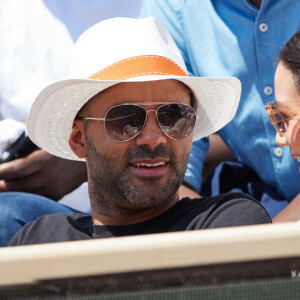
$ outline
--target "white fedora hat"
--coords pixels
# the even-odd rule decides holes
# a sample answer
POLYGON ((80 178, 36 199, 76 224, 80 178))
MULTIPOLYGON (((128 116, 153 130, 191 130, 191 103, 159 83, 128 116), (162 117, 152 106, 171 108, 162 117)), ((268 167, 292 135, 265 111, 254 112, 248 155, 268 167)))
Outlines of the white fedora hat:
POLYGON ((233 77, 219 78, 189 77, 182 57, 170 34, 157 19, 150 17, 143 19, 117 18, 105 20, 93 26, 83 33, 74 46, 74 54, 72 58, 72 79, 65 80, 54 83, 45 88, 38 96, 33 104, 27 120, 27 130, 30 137, 35 144, 52 154, 66 159, 81 160, 74 154, 69 145, 69 138, 71 133, 73 121, 78 112, 87 101, 102 90, 122 82, 151 81, 155 80, 176 79, 187 85, 193 92, 197 101, 196 112, 198 116, 193 135, 193 141, 214 133, 227 124, 235 115, 239 102, 241 90, 241 85, 239 79, 233 77))

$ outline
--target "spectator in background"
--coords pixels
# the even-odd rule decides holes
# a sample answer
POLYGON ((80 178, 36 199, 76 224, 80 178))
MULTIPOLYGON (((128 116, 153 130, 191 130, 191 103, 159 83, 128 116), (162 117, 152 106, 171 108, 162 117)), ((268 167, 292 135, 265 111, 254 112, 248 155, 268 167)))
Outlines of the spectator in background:
MULTIPOLYGON (((121 16, 136 17, 140 11, 141 0, 126 1, 122 0, 91 0, 87 1, 77 0, 1 0, 0 5, 0 110, 0 130, 9 128, 10 132, 0 136, 1 144, 7 147, 13 143, 24 128, 20 123, 7 123, 7 118, 19 121, 25 120, 30 107, 38 92, 46 85, 52 82, 69 77, 70 73, 69 61, 73 45, 81 33, 94 24, 106 18, 121 16)), ((86 212, 90 212, 90 206, 86 182, 86 164, 81 162, 72 162, 54 157, 42 150, 37 150, 25 158, 1 164, 0 169, 0 191, 5 192, 0 194, 0 246, 6 246, 11 238, 26 222, 34 220, 41 215, 63 211, 71 213, 78 210, 86 212), (80 188, 63 198, 63 196, 71 192, 83 183, 80 188), (5 191, 18 191, 27 193, 9 193, 5 191), (52 201, 62 199, 58 202, 52 201)))
MULTIPOLYGON (((233 153, 236 160, 222 163, 208 179, 202 184, 202 171, 206 155, 213 161, 220 161, 220 156, 231 157, 230 153, 227 155, 217 150, 222 149, 205 139, 195 142, 192 149, 184 181, 186 185, 202 195, 214 195, 231 191, 242 191, 251 195, 262 203, 273 218, 286 209, 295 201, 300 201, 300 175, 298 171, 299 163, 291 157, 287 147, 278 147, 275 142, 275 131, 270 123, 264 110, 264 105, 274 98, 273 80, 276 66, 276 60, 278 53, 286 42, 300 27, 300 1, 288 0, 243 0, 239 1, 223 0, 184 1, 176 0, 144 0, 140 17, 153 16, 160 20, 172 35, 181 52, 191 76, 236 76, 242 81, 242 93, 240 106, 234 119, 217 133, 233 153), (213 155, 209 156, 212 149, 213 155)), ((289 221, 295 218, 289 214, 282 214, 273 221, 289 221)), ((300 209, 295 213, 300 220, 300 209)))
MULTIPOLYGON (((267 103, 265 107, 271 122, 277 131, 276 136, 276 143, 280 146, 289 146, 291 156, 299 161, 300 161, 300 31, 298 31, 287 43, 283 49, 279 54, 279 63, 276 70, 274 83, 275 89, 275 101, 267 103)), ((298 198, 292 202, 286 210, 280 213, 274 218, 285 218, 280 214, 288 214, 292 220, 299 221, 298 213, 300 210, 300 198, 298 198)))

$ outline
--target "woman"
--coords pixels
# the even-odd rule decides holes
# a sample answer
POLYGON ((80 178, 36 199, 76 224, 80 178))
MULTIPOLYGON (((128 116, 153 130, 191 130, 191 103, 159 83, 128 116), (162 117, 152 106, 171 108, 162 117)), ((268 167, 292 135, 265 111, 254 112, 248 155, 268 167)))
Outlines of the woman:
POLYGON ((267 103, 265 107, 268 115, 277 132, 276 137, 276 143, 280 146, 289 146, 290 148, 291 155, 299 161, 300 161, 300 31, 298 31, 287 43, 279 55, 279 63, 276 70, 275 77, 275 95, 276 101, 267 103))

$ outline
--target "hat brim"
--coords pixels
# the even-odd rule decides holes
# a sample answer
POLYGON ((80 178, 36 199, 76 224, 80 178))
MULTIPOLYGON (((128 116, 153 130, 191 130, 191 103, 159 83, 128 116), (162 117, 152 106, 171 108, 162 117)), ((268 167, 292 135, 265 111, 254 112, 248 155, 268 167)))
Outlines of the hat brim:
POLYGON ((41 148, 54 155, 71 160, 85 160, 79 158, 74 154, 69 145, 69 138, 72 130, 72 126, 74 119, 78 112, 85 103, 94 96, 107 88, 122 82, 133 82, 175 79, 181 81, 193 91, 197 103, 196 107, 197 119, 193 135, 194 141, 211 134, 219 130, 232 120, 236 112, 239 102, 241 91, 241 83, 237 78, 233 77, 218 78, 198 77, 158 76, 147 76, 147 80, 145 77, 132 79, 125 81, 110 81, 83 79, 73 79, 60 81, 52 84, 44 89, 38 96, 33 104, 27 120, 27 130, 29 135, 33 142, 41 148))

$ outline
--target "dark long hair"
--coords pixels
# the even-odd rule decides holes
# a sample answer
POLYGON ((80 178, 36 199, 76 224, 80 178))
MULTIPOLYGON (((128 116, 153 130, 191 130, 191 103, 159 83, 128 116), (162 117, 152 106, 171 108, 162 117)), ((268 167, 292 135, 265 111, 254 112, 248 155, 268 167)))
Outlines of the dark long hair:
POLYGON ((279 54, 279 60, 284 63, 284 64, 293 74, 294 83, 297 90, 300 92, 300 31, 297 31, 292 37, 286 44, 285 46, 279 54))

